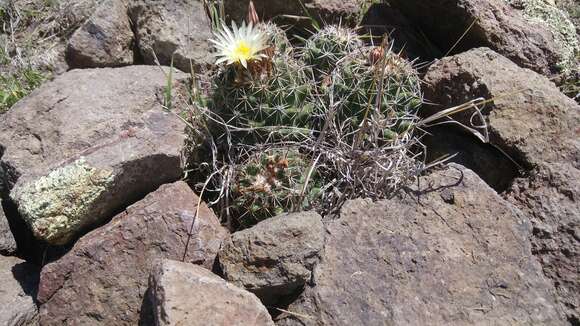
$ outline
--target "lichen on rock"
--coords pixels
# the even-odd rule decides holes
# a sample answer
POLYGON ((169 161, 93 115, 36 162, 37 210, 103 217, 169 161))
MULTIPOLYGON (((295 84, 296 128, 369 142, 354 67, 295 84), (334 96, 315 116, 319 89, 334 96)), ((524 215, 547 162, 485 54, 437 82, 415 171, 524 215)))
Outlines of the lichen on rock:
POLYGON ((506 0, 513 8, 521 9, 525 18, 532 22, 545 25, 553 34, 555 40, 559 46, 561 59, 558 64, 563 73, 567 73, 578 68, 578 61, 577 56, 580 55, 580 43, 577 37, 576 28, 565 12, 559 9, 552 0, 506 0))
POLYGON ((14 197, 18 199, 20 213, 30 226, 35 235, 39 238, 54 244, 66 243, 74 233, 92 222, 87 220, 91 210, 99 197, 109 189, 114 179, 113 170, 91 167, 83 157, 74 162, 55 170, 43 177, 25 184, 14 192, 14 197))

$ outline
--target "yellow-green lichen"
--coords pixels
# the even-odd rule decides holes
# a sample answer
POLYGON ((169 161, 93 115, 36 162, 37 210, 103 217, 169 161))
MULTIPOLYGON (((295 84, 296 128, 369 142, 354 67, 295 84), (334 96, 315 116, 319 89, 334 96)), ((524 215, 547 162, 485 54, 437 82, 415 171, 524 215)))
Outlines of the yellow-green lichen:
POLYGON ((552 0, 505 0, 514 7, 522 9, 524 15, 529 21, 545 25, 552 33, 559 47, 561 59, 558 65, 562 72, 568 73, 578 69, 578 57, 580 54, 580 44, 576 32, 576 28, 565 12, 559 9, 552 0))
POLYGON ((36 236, 41 239, 53 244, 64 244, 80 229, 93 221, 93 210, 97 201, 110 187, 113 182, 114 176, 112 170, 94 168, 88 165, 85 160, 81 158, 73 163, 55 170, 49 174, 26 184, 15 190, 15 199, 19 206, 20 213, 30 226, 36 236))

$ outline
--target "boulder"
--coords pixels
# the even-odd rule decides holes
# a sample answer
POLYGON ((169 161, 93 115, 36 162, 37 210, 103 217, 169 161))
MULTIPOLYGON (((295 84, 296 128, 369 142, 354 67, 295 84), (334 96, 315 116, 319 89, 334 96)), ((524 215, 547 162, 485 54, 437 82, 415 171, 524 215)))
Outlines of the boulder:
POLYGON ((39 268, 15 257, 6 257, 0 256, 0 325, 9 326, 28 326, 37 325, 37 318, 38 310, 34 299, 38 285, 39 268))
POLYGON ((41 304, 40 309, 40 320, 42 325, 136 325, 142 313, 141 322, 150 321, 146 310, 141 309, 147 288, 149 274, 155 261, 166 258, 200 265, 207 269, 212 267, 221 243, 227 233, 211 210, 203 203, 199 208, 199 214, 196 213, 198 199, 184 181, 163 186, 115 217, 110 223, 82 237, 67 254, 58 260, 45 266, 41 272, 38 300, 41 304))
POLYGON ((530 231, 530 223, 520 211, 502 198, 471 171, 455 165, 447 169, 435 172, 423 181, 413 194, 376 202, 361 199, 347 202, 340 212, 340 218, 325 223, 326 233, 325 248, 320 261, 314 271, 314 286, 306 289, 299 299, 286 309, 293 313, 280 315, 277 325, 507 325, 536 324, 565 325, 557 309, 550 282, 544 278, 540 266, 534 258, 527 237, 530 231))
POLYGON ((225 241, 219 254, 219 262, 225 279, 256 294, 267 305, 272 304, 300 289, 306 284, 310 282, 314 265, 318 262, 319 254, 323 247, 324 233, 321 216, 314 212, 297 213, 281 215, 261 222, 254 227, 234 233, 229 239, 225 241))
MULTIPOLYGON (((580 322, 580 280, 577 275, 580 265, 580 185, 580 140, 578 136, 580 121, 580 106, 560 92, 556 86, 546 78, 526 69, 521 69, 507 59, 488 49, 475 49, 459 55, 443 59, 430 67, 425 77, 426 84, 425 95, 428 100, 442 106, 426 108, 429 114, 443 108, 456 105, 477 97, 493 99, 487 106, 484 112, 490 131, 491 144, 509 155, 524 170, 525 175, 514 180, 512 186, 505 192, 505 197, 524 211, 531 219, 534 229, 531 239, 534 253, 542 264, 544 271, 555 283, 559 299, 571 319, 580 322)), ((459 115, 457 119, 468 124, 468 115, 459 115)), ((480 157, 484 162, 488 157, 480 157)))
POLYGON ((521 66, 546 75, 553 75, 561 70, 560 62, 567 60, 568 51, 563 51, 563 47, 557 40, 556 35, 557 31, 553 31, 544 23, 528 19, 521 10, 514 9, 507 0, 460 0, 456 1, 436 0, 432 1, 414 0, 391 0, 390 3, 400 10, 424 31, 431 40, 444 52, 451 50, 457 41, 461 39, 455 48, 454 53, 462 52, 477 47, 488 47, 502 54, 521 66))
POLYGON ((2 202, 0 199, 0 255, 12 255, 16 253, 17 249, 17 245, 13 234, 10 227, 8 219, 5 215, 4 210, 2 206, 2 202))
MULTIPOLYGON (((577 55, 580 51, 580 40, 576 32, 576 27, 570 17, 565 10, 561 10, 554 0, 505 0, 514 8, 520 11, 523 15, 525 20, 532 24, 537 24, 548 30, 553 34, 555 41, 558 46, 558 53, 561 57, 557 67, 566 73, 573 73, 578 71, 580 67, 580 59, 577 55)), ((575 8, 578 9, 578 4, 575 8)))
MULTIPOLYGON (((0 121, 0 179, 2 179, 4 196, 8 195, 18 206, 19 211, 37 237, 52 244, 67 243, 82 231, 109 218, 116 212, 154 190, 162 184, 178 180, 182 176, 181 156, 185 141, 184 124, 176 114, 165 110, 162 105, 168 69, 150 66, 131 66, 119 68, 91 69, 70 71, 43 85, 26 98, 17 103, 0 121)), ((174 71, 173 91, 177 92, 187 79, 187 75, 174 71)))
POLYGON ((111 67, 129 65, 133 63, 133 48, 134 38, 127 10, 127 5, 125 0, 107 0, 98 7, 95 12, 84 24, 81 28, 74 32, 67 45, 66 55, 68 65, 72 68, 82 68, 111 67))
POLYGON ((575 0, 555 0, 556 5, 561 9, 566 12, 567 12, 576 28, 576 32, 579 36, 580 34, 580 3, 579 3, 575 0))
POLYGON ((135 34, 140 54, 146 64, 153 64, 157 61, 163 65, 170 65, 173 61, 173 66, 183 71, 191 72, 191 68, 198 72, 206 68, 216 61, 211 53, 212 46, 208 40, 213 36, 209 19, 206 14, 202 1, 198 0, 189 1, 185 0, 169 0, 165 1, 145 0, 136 0, 131 3, 129 10, 131 19, 135 27, 135 34))
POLYGON ((151 274, 149 283, 155 315, 155 325, 162 326, 169 326, 186 325, 191 326, 220 325, 243 326, 274 325, 269 313, 255 295, 228 283, 206 269, 191 264, 169 260, 164 260, 155 267, 151 274))
MULTIPOLYGON (((307 22, 309 17, 329 23, 341 23, 344 25, 356 25, 365 13, 363 9, 370 6, 371 1, 367 0, 310 0, 296 1, 274 0, 253 0, 257 12, 260 18, 265 21, 270 20, 278 21, 289 16, 302 17, 302 20, 307 22)), ((226 16, 230 19, 241 21, 246 18, 248 10, 249 0, 225 0, 224 4, 226 16)))
POLYGON ((373 3, 365 14, 360 25, 365 33, 372 35, 374 44, 382 44, 383 40, 383 36, 388 35, 388 45, 395 52, 400 53, 411 61, 416 59, 420 62, 428 62, 443 55, 440 50, 427 40, 424 35, 417 30, 416 26, 409 21, 400 11, 387 3, 373 3))
MULTIPOLYGON (((479 97, 494 100, 485 106, 483 112, 489 125, 491 143, 503 150, 526 170, 545 162, 569 162, 575 165, 579 163, 580 143, 577 137, 577 127, 580 122, 580 107, 571 99, 562 94, 550 80, 528 69, 522 69, 506 58, 487 48, 477 48, 464 53, 439 60, 429 68, 424 78, 425 82, 424 92, 426 100, 436 104, 422 109, 424 115, 430 115, 440 110, 460 104, 479 97)), ((472 111, 455 117, 468 126, 472 111)))

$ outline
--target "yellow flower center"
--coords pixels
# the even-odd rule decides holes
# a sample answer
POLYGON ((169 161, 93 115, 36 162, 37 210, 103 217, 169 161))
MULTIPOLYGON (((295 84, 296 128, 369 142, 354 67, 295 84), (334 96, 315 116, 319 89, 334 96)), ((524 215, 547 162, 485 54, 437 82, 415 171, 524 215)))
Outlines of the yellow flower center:
POLYGON ((249 45, 244 41, 239 41, 239 42, 234 50, 234 52, 235 56, 239 59, 250 60, 252 57, 251 49, 249 45))

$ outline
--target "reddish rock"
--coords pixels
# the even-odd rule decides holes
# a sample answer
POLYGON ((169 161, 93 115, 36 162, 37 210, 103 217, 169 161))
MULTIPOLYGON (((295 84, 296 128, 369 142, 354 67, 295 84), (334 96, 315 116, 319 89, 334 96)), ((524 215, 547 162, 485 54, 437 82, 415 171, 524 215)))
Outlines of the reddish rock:
POLYGON ((414 194, 373 203, 369 200, 357 200, 346 203, 337 219, 326 222, 326 240, 320 263, 314 269, 313 286, 306 289, 299 299, 287 308, 293 314, 284 314, 278 319, 277 325, 557 325, 564 325, 552 292, 553 288, 533 256, 527 237, 530 231, 530 223, 520 211, 502 198, 471 171, 457 165, 425 178, 414 194))
POLYGON ((222 240, 227 233, 211 210, 204 204, 200 207, 199 214, 196 216, 198 198, 183 181, 163 186, 115 217, 110 223, 82 237, 64 257, 44 267, 41 274, 38 300, 41 304, 40 313, 41 325, 136 325, 141 314, 146 315, 141 308, 147 287, 148 277, 154 262, 159 259, 183 260, 211 269, 222 240), (188 236, 193 221, 194 225, 189 241, 188 236), (186 252, 186 243, 190 244, 186 252))
POLYGON ((273 326, 274 324, 268 312, 257 297, 251 293, 228 283, 216 275, 205 269, 191 264, 176 261, 164 260, 157 265, 151 273, 150 282, 150 288, 155 315, 155 325, 162 326, 177 326, 181 325, 194 326, 218 325, 231 326, 273 326))
POLYGON ((0 254, 5 255, 12 255, 16 253, 17 249, 17 245, 13 234, 10 227, 8 219, 5 215, 1 199, 0 201, 0 254))
MULTIPOLYGON (((253 0, 259 17, 264 20, 269 20, 274 18, 278 21, 285 18, 284 15, 300 17, 306 17, 310 16, 328 23, 337 23, 341 22, 344 25, 349 24, 356 25, 359 21, 361 14, 365 14, 360 9, 369 1, 365 0, 312 0, 296 1, 274 0, 253 0)), ((246 18, 249 0, 225 0, 224 3, 226 14, 229 18, 240 21, 246 18)))
POLYGON ((456 42, 461 39, 454 51, 459 52, 482 46, 489 47, 507 57, 523 67, 531 69, 546 75, 551 75, 559 71, 558 64, 563 58, 558 45, 551 31, 545 25, 529 22, 519 10, 514 9, 506 0, 460 0, 456 1, 436 0, 390 0, 391 4, 398 8, 423 30, 440 49, 444 53, 453 48, 456 42))
POLYGON ((35 266, 15 257, 6 257, 0 256, 0 325, 7 326, 32 326, 38 324, 38 310, 34 300, 34 296, 38 286, 38 279, 39 269, 35 266))
POLYGON ((132 0, 129 6, 129 13, 134 27, 138 50, 145 63, 154 65, 158 62, 167 66, 172 65, 183 71, 190 72, 192 68, 198 72, 207 69, 209 65, 215 63, 215 57, 211 54, 212 48, 211 44, 208 40, 213 37, 209 19, 204 9, 203 1, 167 0, 162 1, 154 0, 132 0))
MULTIPOLYGON (((58 245, 67 243, 92 227, 101 224, 112 215, 163 184, 179 180, 183 172, 181 163, 182 153, 185 147, 185 125, 177 115, 163 109, 163 93, 167 85, 168 68, 149 66, 131 66, 119 68, 83 69, 70 71, 41 86, 0 118, 0 175, 3 197, 9 195, 37 238, 58 245)), ((175 95, 188 80, 188 75, 173 71, 175 95)))
MULTIPOLYGON (((503 195, 531 218, 534 228, 531 238, 533 252, 542 264, 544 273, 553 280, 558 292, 558 297, 571 321, 580 322, 580 279, 577 274, 580 269, 580 158, 580 106, 560 92, 556 86, 546 78, 530 70, 520 68, 509 60, 489 49, 481 48, 443 59, 431 66, 425 76, 425 95, 428 100, 439 105, 426 108, 424 113, 431 114, 443 108, 450 107, 478 97, 492 99, 484 111, 489 127, 491 144, 506 153, 521 166, 525 175, 514 180, 503 195)), ((478 173, 489 176, 494 173, 485 168, 485 164, 490 162, 488 157, 481 155, 473 167, 478 173)), ((456 118, 465 123, 469 123, 469 115, 460 115, 456 118)), ((470 154, 474 151, 466 147, 464 151, 470 154)))
POLYGON ((73 34, 67 45, 67 62, 71 68, 83 68, 112 67, 133 64, 133 48, 134 38, 127 10, 127 5, 125 0, 106 0, 96 10, 94 14, 73 34))
POLYGON ((234 233, 223 244, 219 254, 219 261, 225 279, 256 294, 267 305, 275 304, 278 300, 295 292, 311 281, 313 268, 319 259, 319 252, 323 249, 324 239, 324 232, 321 216, 314 212, 302 212, 298 213, 280 215, 263 221, 251 228, 234 233))

